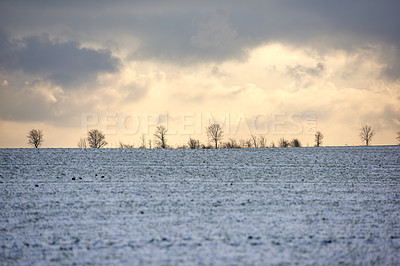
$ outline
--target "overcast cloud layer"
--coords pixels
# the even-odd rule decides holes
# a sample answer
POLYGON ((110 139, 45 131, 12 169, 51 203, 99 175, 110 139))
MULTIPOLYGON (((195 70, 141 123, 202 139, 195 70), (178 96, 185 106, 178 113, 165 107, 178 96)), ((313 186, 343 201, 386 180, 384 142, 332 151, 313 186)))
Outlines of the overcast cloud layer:
POLYGON ((138 112, 168 112, 201 111, 258 113, 265 105, 260 101, 268 101, 267 112, 303 112, 311 109, 320 114, 321 126, 339 122, 343 125, 370 123, 386 132, 399 130, 400 37, 400 2, 396 0, 365 1, 274 0, 266 1, 29 1, 1 1, 0 8, 0 119, 5 123, 37 123, 56 127, 65 126, 80 129, 80 114, 87 112, 121 112, 134 110, 138 112), (345 106, 354 109, 349 118, 339 117, 336 112, 345 106), (372 103, 358 99, 380 98, 379 105, 372 107, 372 103), (318 105, 310 95, 326 98, 318 105), (216 99, 221 99, 219 108, 214 108, 216 99), (245 111, 236 106, 249 106, 245 111))

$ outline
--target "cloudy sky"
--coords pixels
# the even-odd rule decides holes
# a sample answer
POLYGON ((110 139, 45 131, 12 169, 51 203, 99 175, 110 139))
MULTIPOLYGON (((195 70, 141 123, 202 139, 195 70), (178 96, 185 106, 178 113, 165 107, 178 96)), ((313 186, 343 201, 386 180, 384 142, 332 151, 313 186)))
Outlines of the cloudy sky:
POLYGON ((360 145, 359 130, 363 124, 371 125, 376 132, 372 144, 396 144, 396 133, 400 130, 400 2, 396 0, 341 0, 331 1, 307 0, 219 1, 95 1, 3 0, 0 5, 0 147, 27 147, 26 134, 31 128, 43 129, 45 136, 45 147, 75 147, 80 137, 84 137, 88 129, 99 128, 106 133, 110 148, 118 145, 119 141, 138 145, 141 134, 151 139, 156 124, 167 124, 169 133, 168 140, 171 145, 185 143, 191 136, 207 142, 204 129, 211 120, 224 125, 225 138, 248 138, 251 134, 266 135, 269 143, 284 138, 299 138, 304 145, 314 145, 314 134, 317 129, 324 134, 324 145, 360 145))

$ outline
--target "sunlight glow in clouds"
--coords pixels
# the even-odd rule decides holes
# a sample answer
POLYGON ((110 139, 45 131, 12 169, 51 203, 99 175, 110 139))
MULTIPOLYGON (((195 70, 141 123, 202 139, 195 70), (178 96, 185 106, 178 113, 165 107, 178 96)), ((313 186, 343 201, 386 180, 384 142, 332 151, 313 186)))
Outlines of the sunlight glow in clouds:
MULTIPOLYGON (((0 147, 26 147, 25 135, 32 128, 43 128, 46 140, 45 147, 75 147, 78 139, 83 136, 82 115, 95 113, 99 118, 111 115, 110 121, 99 120, 98 128, 111 128, 107 137, 111 147, 119 142, 138 143, 142 133, 150 139, 157 123, 163 123, 167 114, 170 145, 186 143, 190 135, 207 143, 204 129, 210 116, 224 122, 228 113, 233 130, 226 130, 225 138, 248 138, 250 134, 264 134, 250 125, 256 121, 259 127, 270 129, 265 133, 269 143, 283 137, 298 138, 305 144, 314 145, 313 134, 306 133, 307 115, 315 114, 315 130, 321 130, 325 136, 324 145, 361 145, 358 135, 361 124, 370 124, 377 133, 372 144, 394 144, 396 134, 400 129, 400 66, 395 59, 400 59, 399 46, 395 41, 399 36, 387 26, 397 18, 387 15, 387 21, 380 21, 366 32, 359 27, 361 22, 372 23, 364 17, 374 10, 365 10, 365 14, 354 13, 354 17, 345 17, 349 24, 343 28, 341 21, 332 20, 330 24, 319 16, 329 8, 309 0, 303 4, 310 7, 291 5, 289 9, 282 9, 286 4, 268 0, 265 5, 256 1, 250 2, 245 6, 216 6, 210 4, 198 9, 188 1, 185 8, 173 3, 165 9, 160 9, 160 3, 146 4, 133 3, 131 7, 143 8, 143 14, 126 13, 126 2, 111 7, 104 3, 94 7, 99 17, 84 17, 90 7, 71 4, 68 10, 82 10, 70 17, 63 15, 56 17, 68 7, 47 2, 54 15, 29 3, 24 3, 31 12, 27 14, 10 2, 4 2, 3 10, 26 15, 26 24, 21 25, 8 15, 1 18, 0 39, 0 135, 0 147), (289 20, 296 20, 296 33, 276 13, 283 12, 293 13, 289 20), (285 123, 289 129, 300 122, 303 131, 275 130, 276 123, 285 123), (189 114, 188 127, 193 126, 195 132, 182 130, 182 117, 189 114), (146 117, 149 113, 158 121, 139 119, 139 127, 132 117, 146 117), (384 32, 374 32, 374 28, 385 28, 384 32), (282 24, 271 24, 271 18, 282 24), (254 18, 263 23, 255 25, 254 18), (259 10, 269 10, 262 15, 259 10), (302 12, 308 16, 298 17, 302 12)), ((374 7, 380 13, 391 9, 389 5, 398 2, 385 1, 374 7)), ((339 1, 334 8, 345 7, 346 2, 339 1)))

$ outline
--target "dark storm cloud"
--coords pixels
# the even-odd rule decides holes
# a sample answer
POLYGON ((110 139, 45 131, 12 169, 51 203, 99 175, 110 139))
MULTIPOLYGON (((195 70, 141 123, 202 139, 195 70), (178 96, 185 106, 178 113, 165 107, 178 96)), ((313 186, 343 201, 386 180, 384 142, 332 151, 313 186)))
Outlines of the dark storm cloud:
POLYGON ((172 61, 182 63, 194 63, 208 61, 219 62, 232 59, 243 59, 246 55, 246 40, 240 37, 234 27, 230 22, 229 16, 225 11, 219 10, 215 10, 204 16, 199 16, 198 19, 178 17, 179 18, 162 17, 158 17, 153 21, 148 24, 153 30, 149 32, 140 32, 139 35, 145 43, 130 55, 130 59, 137 60, 155 59, 165 61, 172 61))
POLYGON ((400 80, 400 48, 399 48, 395 50, 395 52, 394 57, 388 62, 390 62, 387 67, 385 67, 382 74, 386 77, 392 80, 400 80))
POLYGON ((53 101, 49 100, 48 94, 42 93, 39 87, 45 87, 50 84, 45 84, 41 81, 35 80, 27 84, 20 80, 11 80, 8 86, 0 86, 0 120, 5 121, 28 122, 45 122, 53 125, 67 127, 75 127, 81 123, 82 114, 88 113, 99 112, 98 106, 107 104, 111 101, 105 98, 101 103, 94 97, 88 97, 84 94, 82 94, 83 101, 75 101, 68 98, 68 96, 61 93, 53 92, 53 94, 57 100, 53 101))
POLYGON ((119 59, 112 56, 110 50, 96 50, 88 48, 80 48, 78 42, 59 42, 50 40, 49 35, 34 36, 26 37, 20 40, 8 40, 7 35, 0 32, 0 68, 6 71, 15 70, 21 70, 28 74, 41 76, 54 82, 59 85, 65 86, 78 85, 95 79, 98 73, 107 72, 116 72, 120 64, 119 59))
POLYGON ((8 86, 10 87, 0 89, 1 104, 0 105, 0 117, 2 120, 15 121, 47 121, 54 113, 54 109, 55 105, 47 102, 41 96, 19 88, 25 86, 19 83, 20 87, 8 86))
MULTIPOLYGON (((86 36, 92 40, 102 41, 106 39, 120 42, 131 51, 129 58, 133 60, 159 60, 177 63, 218 62, 226 60, 243 60, 250 49, 259 45, 271 42, 281 42, 291 45, 311 48, 322 53, 331 49, 343 49, 351 52, 358 47, 367 44, 380 44, 395 47, 395 57, 400 60, 400 20, 399 16, 400 4, 399 0, 368 0, 358 1, 338 0, 334 1, 306 0, 194 1, 174 0, 170 1, 37 1, 3 1, 0 22, 6 28, 14 33, 38 32, 42 31, 64 37, 61 28, 76 34, 75 42, 86 36), (128 36, 136 40, 134 44, 125 41, 128 36)), ((400 67, 397 63, 398 59, 391 62, 383 61, 388 65, 383 74, 394 79, 400 75, 400 67)))

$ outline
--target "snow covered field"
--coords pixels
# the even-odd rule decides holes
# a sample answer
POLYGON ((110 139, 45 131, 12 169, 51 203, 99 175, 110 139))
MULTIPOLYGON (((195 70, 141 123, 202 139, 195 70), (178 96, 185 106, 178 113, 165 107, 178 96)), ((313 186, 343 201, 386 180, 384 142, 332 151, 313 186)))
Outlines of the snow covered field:
POLYGON ((0 264, 33 265, 85 263, 106 264, 153 264, 157 265, 228 264, 284 264, 288 263, 313 264, 400 264, 400 146, 394 147, 344 147, 211 150, 65 149, 0 149, 0 264))

